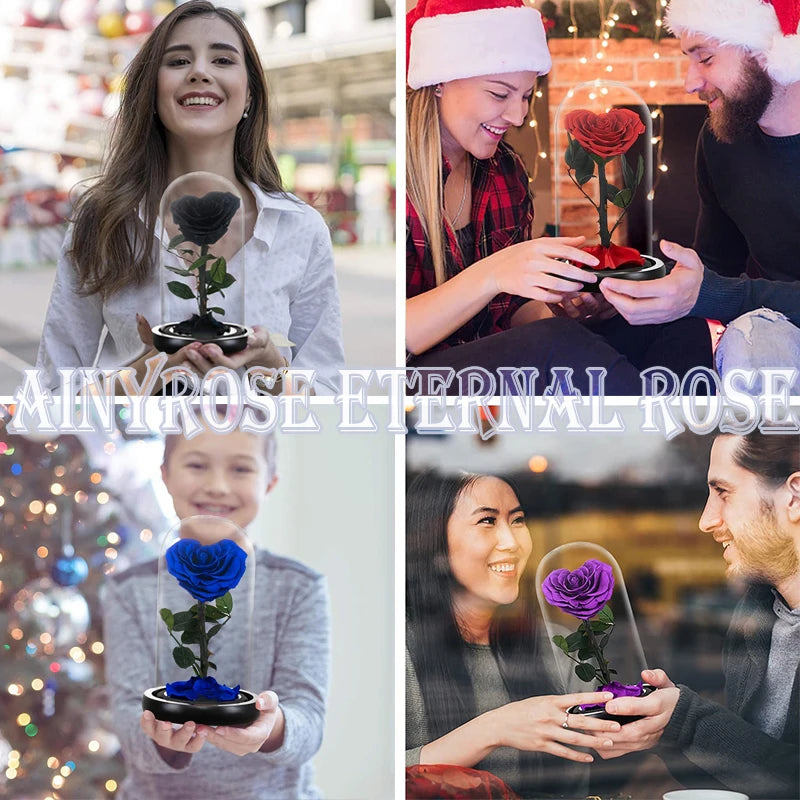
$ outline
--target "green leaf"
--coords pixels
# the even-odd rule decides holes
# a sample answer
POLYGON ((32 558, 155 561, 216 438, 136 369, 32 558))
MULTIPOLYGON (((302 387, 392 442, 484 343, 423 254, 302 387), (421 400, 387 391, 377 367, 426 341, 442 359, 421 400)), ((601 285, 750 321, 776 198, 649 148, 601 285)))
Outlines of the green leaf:
POLYGON ((209 640, 218 633, 222 626, 221 624, 217 624, 212 626, 207 633, 207 639, 209 640))
POLYGON ((595 669, 590 664, 582 663, 575 666, 575 674, 583 681, 588 682, 595 680, 595 669))
POLYGON ((642 179, 644 172, 644 160, 642 155, 639 155, 635 185, 638 187, 642 179))
POLYGON ((183 644, 200 644, 201 640, 201 633, 199 628, 191 627, 182 632, 180 640, 183 644))
POLYGON ((594 175, 595 167, 595 163, 587 151, 576 141, 571 139, 565 155, 565 160, 568 166, 575 170, 575 179, 581 186, 588 182, 594 175))
POLYGON ((179 234, 170 239, 168 246, 168 249, 173 249, 186 240, 185 236, 183 234, 179 234))
POLYGON ((174 267, 168 265, 164 265, 166 269, 176 274, 184 276, 190 276, 193 274, 190 270, 174 267))
POLYGON ((594 652, 592 648, 581 648, 577 654, 578 659, 582 661, 586 661, 594 657, 594 652))
POLYGON ((191 299, 195 297, 195 295, 191 288, 181 282, 175 281, 171 281, 167 283, 168 290, 178 297, 184 299, 191 299))
POLYGON ((160 616, 165 623, 169 631, 172 632, 174 628, 174 617, 171 611, 167 608, 162 608, 159 612, 160 616))
POLYGON ((192 650, 186 647, 175 647, 173 650, 173 657, 177 665, 182 668, 187 668, 192 666, 196 659, 196 657, 192 651, 192 650))
POLYGON ((208 661, 208 667, 215 670, 219 668, 217 666, 214 662, 208 661))
POLYGON ((552 637, 552 640, 555 645, 566 653, 568 653, 568 646, 565 637, 561 635, 556 635, 552 637))
POLYGON ((602 650, 607 644, 610 639, 611 634, 609 633, 601 637, 598 641, 598 647, 602 650))
POLYGON ((572 652, 577 650, 584 646, 586 639, 585 635, 582 631, 578 631, 569 635, 566 639, 566 641, 568 648, 568 652, 572 652))
POLYGON ((618 192, 612 200, 613 204, 618 207, 624 209, 630 205, 633 197, 633 191, 630 187, 618 192))
POLYGON ((221 282, 212 284, 210 281, 208 293, 213 294, 229 287, 236 283, 236 278, 228 272, 227 272, 221 282))
POLYGON ((226 614, 215 606, 209 605, 205 605, 205 618, 210 621, 217 621, 222 619, 226 617, 226 614))
POLYGON ((195 255, 196 253, 197 252, 192 249, 180 249, 178 252, 182 254, 195 255))
POLYGON ((174 630, 181 631, 187 629, 194 619, 194 616, 191 611, 186 611, 184 612, 178 612, 174 614, 174 630))
POLYGON ((613 199, 621 190, 614 186, 609 183, 607 186, 606 199, 613 202, 613 199))
POLYGON ((216 607, 225 613, 230 615, 233 607, 233 600, 230 592, 228 592, 221 597, 216 599, 215 603, 216 607))
POLYGON ((620 156, 624 182, 625 187, 632 188, 635 184, 635 175, 624 154, 620 156))
POLYGON ((218 306, 214 306, 207 309, 210 312, 216 313, 222 315, 224 315, 225 312, 223 308, 218 306))
POLYGON ((603 622, 598 620, 594 620, 590 622, 592 631, 597 633, 601 633, 605 631, 610 627, 611 627, 611 623, 603 622))
POLYGON ((190 268, 193 270, 198 270, 206 265, 215 256, 208 254, 201 256, 195 261, 191 264, 190 268))
POLYGON ((614 620, 614 615, 609 605, 605 605, 597 615, 597 619, 606 623, 613 624, 614 620))
POLYGON ((577 142, 572 139, 571 135, 567 131, 568 146, 565 152, 565 162, 569 169, 575 169, 575 160, 577 151, 580 146, 577 142))
POLYGON ((211 282, 217 285, 222 285, 226 275, 227 275, 226 268, 226 262, 224 258, 220 257, 214 263, 211 268, 209 277, 211 282))

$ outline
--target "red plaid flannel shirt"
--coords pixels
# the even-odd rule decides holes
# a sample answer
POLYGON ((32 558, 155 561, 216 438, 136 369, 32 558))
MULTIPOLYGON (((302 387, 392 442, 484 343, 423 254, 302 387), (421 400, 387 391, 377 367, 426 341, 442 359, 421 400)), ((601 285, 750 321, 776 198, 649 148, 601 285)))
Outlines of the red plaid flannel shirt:
MULTIPOLYGON (((513 244, 529 239, 533 213, 533 206, 528 187, 528 177, 520 158, 509 145, 501 141, 493 158, 474 162, 471 219, 475 227, 475 252, 467 259, 463 259, 452 233, 447 228, 447 273, 451 277, 475 262, 513 244)), ((512 315, 530 299, 502 293, 498 295, 477 315, 431 350, 439 350, 458 345, 509 329, 512 315)), ((431 251, 416 210, 407 199, 407 297, 411 298, 436 287, 431 251)), ((444 180, 449 173, 449 163, 444 162, 444 180)))

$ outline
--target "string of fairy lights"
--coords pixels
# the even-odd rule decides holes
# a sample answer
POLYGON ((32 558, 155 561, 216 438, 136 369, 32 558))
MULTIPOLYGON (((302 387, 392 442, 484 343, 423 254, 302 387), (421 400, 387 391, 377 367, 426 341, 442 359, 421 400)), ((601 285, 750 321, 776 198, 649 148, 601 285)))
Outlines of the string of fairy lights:
MULTIPOLYGON (((621 12, 626 9, 633 18, 639 17, 639 10, 636 3, 631 0, 597 0, 600 23, 600 31, 598 35, 600 47, 595 55, 597 62, 606 61, 606 52, 611 45, 613 31, 621 22, 621 12)), ((655 104, 650 112, 653 123, 651 141, 655 166, 653 184, 647 198, 652 202, 661 177, 668 171, 668 166, 663 160, 664 128, 664 115, 660 105, 655 104)), ((536 152, 538 156, 529 168, 531 171, 529 180, 532 184, 537 178, 541 163, 547 161, 549 155, 541 140, 539 124, 534 115, 535 99, 527 126, 533 131, 536 152)), ((662 37, 664 13, 668 4, 668 0, 654 0, 653 6, 654 22, 653 44, 658 45, 662 37)), ((570 23, 566 29, 574 42, 582 37, 576 10, 576 0, 568 0, 568 9, 564 9, 562 4, 562 13, 567 10, 570 23)), ((605 63, 603 70, 608 78, 613 78, 614 64, 605 63)), ((660 61, 661 53, 655 48, 652 54, 653 61, 660 61)), ((587 64, 589 60, 587 56, 581 55, 578 60, 580 64, 587 64)), ((658 81, 653 79, 648 82, 649 88, 653 89, 658 85, 658 81)), ((536 99, 541 99, 544 95, 540 89, 535 92, 536 99)))

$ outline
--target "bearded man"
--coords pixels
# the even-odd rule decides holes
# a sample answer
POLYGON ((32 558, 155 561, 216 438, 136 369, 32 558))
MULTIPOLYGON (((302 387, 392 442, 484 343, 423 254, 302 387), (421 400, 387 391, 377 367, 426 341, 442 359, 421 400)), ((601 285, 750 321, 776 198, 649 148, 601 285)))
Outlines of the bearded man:
POLYGON ((800 438, 796 435, 767 435, 757 432, 745 436, 719 435, 713 445, 708 473, 709 496, 698 527, 721 544, 729 578, 746 581, 749 585, 732 618, 723 654, 727 708, 702 697, 686 686, 674 684, 662 670, 643 671, 642 678, 659 688, 647 698, 618 698, 606 704, 607 710, 616 714, 644 716, 613 734, 614 751, 599 753, 604 759, 657 746, 667 762, 676 751, 697 768, 698 783, 741 791, 754 798, 800 798, 800 739, 798 732, 800 677, 800 438))
POLYGON ((661 280, 642 282, 605 279, 600 286, 603 295, 632 324, 664 323, 690 314, 728 322, 747 314, 729 327, 716 353, 719 372, 731 367, 800 366, 800 356, 800 246, 800 0, 671 0, 666 17, 667 27, 680 38, 681 49, 690 61, 684 87, 709 105, 709 117, 699 136, 696 163, 700 208, 693 250, 662 241, 663 254, 677 262, 671 273, 661 280))

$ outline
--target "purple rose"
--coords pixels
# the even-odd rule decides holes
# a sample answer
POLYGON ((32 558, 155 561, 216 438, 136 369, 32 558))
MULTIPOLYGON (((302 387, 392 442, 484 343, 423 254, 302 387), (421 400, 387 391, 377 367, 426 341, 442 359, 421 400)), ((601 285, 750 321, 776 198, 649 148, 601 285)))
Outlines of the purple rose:
POLYGON ((597 691, 610 692, 616 697, 637 697, 641 695, 643 690, 643 682, 641 681, 636 684, 627 685, 616 681, 611 681, 610 683, 602 686, 597 691))
POLYGON ((590 559, 573 572, 564 568, 555 570, 546 577, 542 585, 542 591, 548 603, 579 619, 588 620, 603 608, 613 593, 614 580, 611 566, 596 559, 590 559))
POLYGON ((168 697, 176 697, 192 701, 200 699, 228 701, 234 700, 238 697, 240 686, 230 687, 218 683, 215 678, 192 676, 189 680, 166 683, 165 692, 168 697))
POLYGON ((165 556, 168 572, 178 580, 179 585, 191 594, 194 599, 203 602, 209 602, 221 597, 237 586, 245 571, 247 553, 232 540, 224 539, 214 544, 205 546, 192 539, 180 539, 167 550, 165 556))
MULTIPOLYGON (((642 695, 643 691, 643 683, 640 681, 639 683, 630 685, 623 684, 617 681, 611 681, 610 683, 603 685, 596 690, 600 692, 611 692, 614 697, 638 697, 642 695)), ((579 707, 582 710, 587 710, 595 708, 604 707, 605 703, 587 704, 579 707)))

